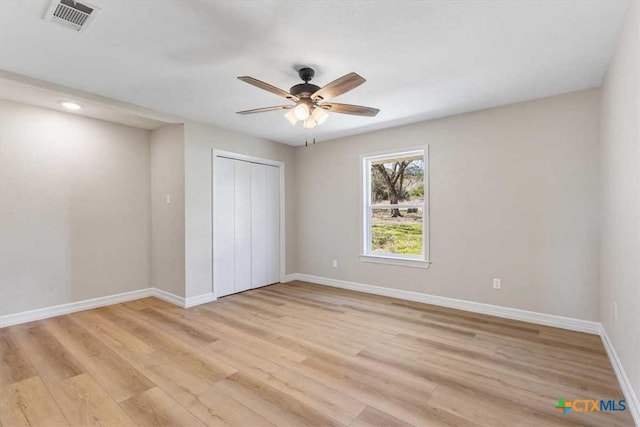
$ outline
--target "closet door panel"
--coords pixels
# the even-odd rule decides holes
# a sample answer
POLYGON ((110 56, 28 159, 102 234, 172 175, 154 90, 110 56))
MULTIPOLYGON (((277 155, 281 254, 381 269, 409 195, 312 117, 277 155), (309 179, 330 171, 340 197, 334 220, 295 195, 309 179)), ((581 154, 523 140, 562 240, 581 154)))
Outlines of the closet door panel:
POLYGON ((251 258, 252 250, 251 225, 251 163, 240 161, 234 161, 234 179, 235 229, 235 292, 240 292, 251 288, 251 266, 252 262, 251 258))
POLYGON ((281 273, 280 270, 280 168, 271 166, 265 166, 266 172, 266 234, 267 256, 267 284, 279 282, 281 273))
POLYGON ((252 288, 263 286, 268 284, 267 279, 267 215, 266 172, 267 166, 255 163, 251 165, 251 227, 252 249, 252 288))
POLYGON ((235 229, 234 206, 235 202, 234 191, 234 160, 218 157, 215 159, 214 194, 214 264, 214 289, 216 296, 224 296, 235 292, 235 229))

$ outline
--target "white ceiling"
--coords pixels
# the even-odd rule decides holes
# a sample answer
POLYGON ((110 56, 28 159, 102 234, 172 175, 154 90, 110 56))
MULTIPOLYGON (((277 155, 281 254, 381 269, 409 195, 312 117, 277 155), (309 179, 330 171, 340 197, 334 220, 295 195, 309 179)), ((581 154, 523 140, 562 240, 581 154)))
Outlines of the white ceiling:
POLYGON ((156 114, 147 114, 139 109, 122 105, 114 105, 113 100, 103 100, 63 88, 54 87, 17 76, 2 72, 0 76, 0 98, 8 100, 60 111, 68 113, 98 119, 149 130, 155 129, 165 124, 178 122, 175 120, 171 120, 165 117, 160 117, 156 114), (61 105, 62 102, 72 102, 80 104, 82 108, 80 110, 70 111, 61 105))
POLYGON ((387 127, 572 91, 599 86, 609 62, 628 1, 378 1, 236 1, 232 2, 158 1, 88 1, 102 9, 82 34, 43 20, 49 1, 0 1, 0 68, 192 120, 199 121, 293 145, 303 144, 306 137, 320 141, 387 127), (289 125, 281 111, 240 117, 235 111, 282 104, 288 101, 237 80, 236 76, 249 75, 287 90, 298 82, 296 66, 309 65, 316 69, 315 84, 322 85, 353 70, 363 76, 368 82, 335 100, 380 108, 382 112, 374 118, 332 114, 326 123, 310 131, 289 125))

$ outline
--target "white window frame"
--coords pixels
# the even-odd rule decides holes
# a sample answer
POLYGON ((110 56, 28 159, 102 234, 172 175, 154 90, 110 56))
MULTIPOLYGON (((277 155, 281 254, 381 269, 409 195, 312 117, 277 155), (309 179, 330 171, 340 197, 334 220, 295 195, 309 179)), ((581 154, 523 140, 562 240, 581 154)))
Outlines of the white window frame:
POLYGON ((361 212, 362 224, 362 242, 360 260, 366 262, 370 262, 424 268, 428 268, 431 263, 429 253, 429 170, 428 145, 417 148, 384 152, 361 156, 362 198, 361 212), (423 156, 424 162, 424 202, 420 204, 402 204, 393 205, 371 204, 371 164, 375 161, 396 159, 410 156, 423 156), (373 252, 371 248, 372 237, 371 232, 371 213, 374 208, 399 208, 403 209, 412 208, 422 209, 423 215, 423 230, 422 255, 409 255, 389 253, 373 252))

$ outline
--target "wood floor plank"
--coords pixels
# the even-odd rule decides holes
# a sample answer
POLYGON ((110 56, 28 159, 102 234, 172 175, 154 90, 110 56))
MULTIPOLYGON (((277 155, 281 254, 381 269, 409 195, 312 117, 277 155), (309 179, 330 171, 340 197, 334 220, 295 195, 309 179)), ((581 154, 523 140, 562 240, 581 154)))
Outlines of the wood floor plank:
POLYGON ((150 308, 157 308, 162 310, 167 309, 174 309, 177 307, 173 304, 157 298, 149 297, 145 298, 127 302, 121 305, 134 310, 142 310, 150 308))
POLYGON ((66 347, 61 344, 40 322, 18 329, 13 329, 20 346, 41 378, 46 382, 48 381, 54 383, 84 373, 85 369, 66 347))
POLYGON ((10 328, 0 329, 0 352, 1 356, 0 365, 0 389, 5 387, 13 383, 27 379, 37 375, 36 371, 32 366, 26 355, 19 346, 16 340, 13 336, 10 328))
POLYGON ((265 327, 257 322, 245 322, 243 318, 246 313, 244 313, 236 308, 229 311, 228 306, 224 306, 224 300, 214 306, 210 304, 204 305, 199 312, 201 315, 221 324, 224 324, 230 327, 255 337, 264 339, 277 337, 279 334, 265 327))
POLYGON ((108 392, 118 402, 156 386, 151 381, 115 352, 92 335, 85 329, 69 317, 59 317, 43 321, 47 328, 80 361, 86 369, 108 392))
POLYGON ((269 289, 267 288, 263 294, 266 295, 270 294, 275 296, 279 299, 294 304, 316 309, 317 311, 326 313, 327 314, 336 314, 345 313, 347 309, 341 305, 335 304, 314 302, 310 301, 306 298, 293 296, 286 291, 278 291, 273 288, 269 289))
POLYGON ((477 345, 473 340, 446 338, 435 335, 427 337, 414 335, 409 333, 400 333, 390 341, 390 345, 396 345, 401 346, 422 352, 454 351, 471 355, 491 355, 495 353, 495 349, 477 345))
POLYGON ((356 354, 362 350, 362 346, 346 344, 325 336, 313 336, 300 329, 293 328, 285 323, 274 320, 240 315, 236 312, 230 311, 217 307, 215 312, 208 309, 205 315, 216 321, 228 324, 241 331, 263 339, 273 344, 290 349, 307 357, 322 353, 333 353, 356 354))
MULTIPOLYGON (((442 388, 453 390, 465 396, 472 402, 480 401, 503 402, 507 405, 518 406, 523 411, 534 415, 530 417, 552 425, 557 415, 549 410, 551 404, 557 400, 558 396, 563 396, 569 400, 582 398, 580 392, 569 393, 565 390, 560 390, 539 382, 535 382, 503 372, 485 371, 473 364, 473 359, 469 359, 466 363, 460 363, 451 358, 443 356, 423 354, 416 362, 399 361, 384 355, 373 355, 364 351, 359 357, 371 358, 382 363, 387 363, 414 375, 428 378, 442 388)), ((573 417, 580 419, 585 413, 577 413, 573 417)))
POLYGON ((265 380, 269 378, 273 373, 281 368, 281 366, 251 351, 235 345, 231 342, 223 341, 219 341, 208 346, 207 350, 212 352, 219 359, 241 371, 258 379, 265 380))
POLYGON ((0 423, 4 426, 16 426, 50 427, 67 426, 69 425, 44 384, 38 376, 14 383, 3 390, 0 396, 0 423))
POLYGON ((168 312, 167 314, 173 317, 180 318, 197 325, 201 328, 209 330, 221 339, 235 344, 250 351, 253 349, 259 349, 261 355, 275 363, 285 366, 293 366, 307 357, 284 347, 277 345, 265 340, 243 332, 233 328, 202 315, 198 315, 198 311, 194 310, 194 315, 185 315, 181 313, 168 312))
POLYGON ((295 281, 248 291, 188 309, 149 298, 0 329, 1 371, 0 425, 78 425, 299 426, 486 426, 507 425, 530 426, 633 426, 629 412, 571 412, 566 416, 554 407, 558 399, 624 399, 600 337, 453 309, 295 281))
MULTIPOLYGON (((466 395, 457 390, 439 386, 429 399, 429 404, 445 412, 455 414, 469 421, 483 425, 500 425, 508 419, 508 425, 512 425, 534 427, 538 426, 543 427, 547 426, 564 425, 565 420, 558 418, 558 413, 554 414, 556 418, 555 420, 544 419, 536 417, 519 407, 513 406, 507 401, 502 402, 489 399, 479 396, 475 399, 468 399, 466 395)), ((568 425, 577 425, 569 421, 568 425)))
POLYGON ((280 426, 297 425, 324 426, 339 426, 343 425, 324 415, 301 402, 252 377, 239 373, 237 373, 215 384, 217 388, 251 408, 256 412, 273 423, 280 426))
POLYGON ((244 293, 242 294, 245 295, 251 300, 254 301, 260 301, 263 303, 277 307, 281 307, 287 304, 286 302, 280 301, 276 298, 271 298, 267 295, 264 295, 257 291, 258 292, 244 293))
POLYGON ((53 396, 71 426, 131 427, 136 426, 134 422, 99 384, 88 374, 82 374, 60 382, 53 387, 54 392, 53 396))
POLYGON ((366 407, 366 408, 349 427, 412 427, 412 425, 374 408, 369 406, 366 407))
POLYGON ((224 341, 219 341, 208 346, 223 360, 236 367, 240 371, 247 375, 263 382, 333 419, 345 424, 350 424, 364 408, 364 404, 338 391, 292 371, 285 366, 279 365, 263 358, 258 354, 224 341))
POLYGON ((272 424, 232 398, 225 395, 212 386, 216 383, 189 371, 158 354, 152 354, 138 360, 138 368, 171 398, 188 410, 207 426, 241 426, 245 425, 266 426, 271 426, 272 424))
POLYGON ((482 345, 495 351, 497 348, 522 350, 537 355, 549 355, 554 358, 571 363, 577 363, 583 366, 590 366, 602 368, 610 368, 611 364, 607 358, 606 354, 601 354, 597 351, 588 353, 573 349, 560 346, 556 346, 554 342, 538 342, 523 340, 505 336, 481 334, 477 334, 474 340, 474 344, 482 345))
POLYGON ((122 329, 98 314, 96 311, 90 310, 71 314, 70 318, 81 324, 86 329, 103 342, 119 353, 124 352, 142 356, 150 354, 154 352, 153 348, 142 340, 122 329))
POLYGON ((225 393, 214 387, 184 405, 186 408, 208 426, 215 427, 244 427, 248 426, 255 427, 274 427, 275 425, 269 421, 225 393))
POLYGON ((282 368, 274 372, 265 382, 272 387, 284 393, 331 418, 347 425, 351 424, 355 419, 364 409, 366 405, 358 400, 289 369, 282 368))
POLYGON ((423 349, 416 349, 391 340, 381 341, 373 342, 367 345, 364 351, 369 352, 386 354, 398 359, 399 360, 415 360, 423 353, 423 349))
POLYGON ((134 396, 122 402, 121 405, 133 420, 140 426, 156 427, 159 426, 176 426, 193 427, 206 426, 203 423, 159 388, 156 387, 134 396))
POLYGON ((391 340, 396 335, 382 332, 373 333, 369 330, 346 322, 340 317, 322 319, 320 322, 316 319, 311 319, 304 317, 287 315, 282 317, 281 321, 298 329, 303 331, 321 335, 345 342, 349 342, 356 346, 348 353, 352 354, 359 349, 362 349, 372 343, 391 340))
POLYGON ((451 423, 455 425, 472 425, 463 419, 449 414, 440 414, 426 403, 436 386, 418 386, 412 381, 404 382, 385 372, 379 372, 375 376, 373 370, 369 370, 365 373, 352 364, 345 365, 322 359, 308 359, 298 365, 295 370, 327 385, 398 418, 415 425, 447 425, 451 423))
POLYGON ((116 352, 145 376, 174 398, 178 395, 186 394, 185 399, 191 399, 198 394, 206 391, 216 382, 195 374, 175 363, 163 354, 146 345, 141 350, 140 341, 127 332, 119 328, 97 314, 93 313, 90 317, 84 320, 91 320, 86 327, 94 332, 96 337, 116 352), (118 337, 117 341, 113 339, 113 335, 118 337), (98 323, 100 327, 92 327, 98 323))
POLYGON ((332 334, 324 328, 318 327, 308 327, 298 322, 294 323, 284 319, 261 319, 256 321, 275 330, 281 331, 282 334, 295 339, 302 343, 304 342, 311 347, 326 349, 336 352, 349 355, 354 355, 361 351, 365 348, 364 345, 356 343, 344 336, 341 337, 337 334, 332 334))
MULTIPOLYGON (((503 359, 525 364, 542 367, 566 373, 575 372, 575 362, 563 360, 558 357, 554 357, 558 354, 549 352, 546 354, 533 354, 532 352, 508 346, 496 346, 493 355, 497 358, 503 359)), ((584 378, 588 378, 601 383, 617 387, 617 381, 610 366, 589 366, 589 369, 583 369, 580 373, 584 378)))
POLYGON ((253 314, 259 314, 275 318, 281 318, 285 315, 291 312, 291 308, 284 305, 277 308, 275 306, 262 303, 261 301, 249 300, 245 298, 234 298, 236 299, 225 301, 234 306, 236 306, 246 312, 253 314))
MULTIPOLYGON (((507 359, 493 355, 477 355, 469 353, 471 356, 473 365, 478 369, 484 369, 488 372, 492 372, 522 377, 530 382, 533 381, 552 386, 558 389, 579 389, 588 392, 598 391, 610 395, 616 395, 619 389, 616 384, 610 382, 604 383, 596 379, 591 378, 573 370, 567 371, 546 367, 534 366, 511 359, 507 359)), ((461 351, 450 350, 449 352, 442 354, 450 360, 457 359, 469 364, 470 360, 466 353, 461 351)))
POLYGON ((144 321, 139 314, 122 307, 108 307, 99 309, 99 313, 115 324, 142 339, 161 354, 195 374, 212 381, 217 381, 233 373, 235 369, 209 354, 199 349, 189 345, 170 334, 162 332, 159 328, 144 321))
POLYGON ((218 340, 218 337, 191 324, 185 321, 177 319, 155 309, 150 308, 138 311, 149 324, 156 326, 165 332, 173 335, 187 344, 197 348, 203 347, 218 340))

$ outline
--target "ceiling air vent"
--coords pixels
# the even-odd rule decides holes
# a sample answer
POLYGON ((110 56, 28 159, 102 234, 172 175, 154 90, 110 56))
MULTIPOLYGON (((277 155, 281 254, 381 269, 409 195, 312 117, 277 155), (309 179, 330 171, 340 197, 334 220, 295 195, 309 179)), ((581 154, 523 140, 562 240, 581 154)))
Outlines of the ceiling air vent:
POLYGON ((46 20, 58 23, 78 31, 84 30, 99 9, 89 4, 71 0, 53 0, 44 18, 46 20))

